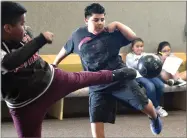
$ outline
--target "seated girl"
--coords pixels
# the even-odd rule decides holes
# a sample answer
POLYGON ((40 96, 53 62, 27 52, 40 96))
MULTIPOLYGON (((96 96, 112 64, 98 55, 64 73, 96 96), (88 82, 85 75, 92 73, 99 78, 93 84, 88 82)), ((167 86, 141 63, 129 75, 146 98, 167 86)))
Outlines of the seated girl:
MULTIPOLYGON (((171 86, 174 85, 180 85, 178 86, 185 85, 186 83, 186 71, 180 72, 181 73, 177 72, 176 74, 172 75, 172 74, 167 72, 167 71, 163 69, 161 73, 161 79, 166 83, 171 86)), ((175 55, 171 53, 171 46, 169 42, 165 41, 162 42, 160 42, 160 44, 158 46, 157 51, 157 55, 159 56, 163 63, 164 63, 167 57, 170 57, 175 55)))
POLYGON ((163 95, 164 83, 158 78, 157 77, 153 78, 148 78, 142 77, 139 73, 137 69, 138 60, 144 55, 146 55, 146 53, 144 53, 144 43, 142 39, 138 38, 133 41, 131 47, 131 52, 127 54, 126 59, 126 65, 129 67, 133 68, 137 70, 137 74, 138 74, 136 79, 138 83, 145 87, 148 98, 152 101, 157 113, 162 117, 164 117, 168 115, 168 113, 158 104, 160 104, 161 96, 163 95))

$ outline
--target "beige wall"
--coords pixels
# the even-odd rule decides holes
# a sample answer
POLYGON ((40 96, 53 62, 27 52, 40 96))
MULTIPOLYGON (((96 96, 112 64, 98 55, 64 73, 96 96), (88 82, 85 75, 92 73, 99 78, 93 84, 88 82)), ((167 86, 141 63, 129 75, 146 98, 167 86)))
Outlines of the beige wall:
MULTIPOLYGON (((106 9, 107 14, 106 18, 108 23, 112 21, 119 21, 127 25, 133 29, 137 34, 139 36, 143 38, 145 42, 145 51, 150 52, 154 52, 159 42, 165 40, 169 41, 172 45, 173 51, 178 52, 186 51, 186 44, 184 34, 184 28, 186 20, 186 2, 127 2, 100 2, 106 9)), ((86 5, 92 2, 60 2, 21 2, 28 9, 27 18, 27 24, 33 28, 35 36, 42 31, 48 30, 54 32, 55 36, 54 42, 52 46, 47 46, 41 50, 41 54, 57 54, 61 48, 65 43, 73 31, 78 27, 84 25, 84 20, 83 11, 86 5)), ((124 51, 128 50, 125 47, 124 51)))

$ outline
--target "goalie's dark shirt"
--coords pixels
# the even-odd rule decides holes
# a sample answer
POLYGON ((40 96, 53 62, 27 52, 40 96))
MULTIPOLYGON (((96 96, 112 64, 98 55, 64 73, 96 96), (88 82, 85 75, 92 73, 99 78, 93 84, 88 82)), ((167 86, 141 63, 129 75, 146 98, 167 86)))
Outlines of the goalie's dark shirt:
MULTIPOLYGON (((126 66, 123 62, 121 56, 119 56, 119 52, 121 47, 128 45, 132 41, 127 40, 121 33, 119 30, 115 30, 114 32, 110 33, 105 29, 103 32, 97 35, 91 34, 93 33, 88 32, 87 26, 83 27, 81 27, 76 30, 69 39, 64 47, 65 47, 67 54, 74 53, 78 54, 80 56, 83 68, 85 71, 89 71, 110 70, 114 70, 121 67, 126 66)), ((105 91, 108 89, 110 89, 119 84, 118 82, 113 82, 113 83, 101 85, 91 86, 90 88, 90 92, 101 91, 105 91)))

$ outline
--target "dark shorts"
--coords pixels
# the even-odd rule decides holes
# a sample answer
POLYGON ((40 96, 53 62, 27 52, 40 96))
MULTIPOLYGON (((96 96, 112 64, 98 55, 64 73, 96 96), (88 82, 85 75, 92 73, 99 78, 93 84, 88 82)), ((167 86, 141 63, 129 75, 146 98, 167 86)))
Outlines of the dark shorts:
POLYGON ((148 103, 148 98, 147 98, 145 89, 141 86, 134 80, 132 81, 130 81, 124 85, 124 86, 110 92, 105 93, 99 92, 94 92, 90 93, 89 100, 89 106, 90 122, 92 123, 96 122, 111 123, 115 123, 116 109, 116 104, 117 100, 118 100, 125 104, 127 103, 129 104, 138 110, 142 110, 148 103))

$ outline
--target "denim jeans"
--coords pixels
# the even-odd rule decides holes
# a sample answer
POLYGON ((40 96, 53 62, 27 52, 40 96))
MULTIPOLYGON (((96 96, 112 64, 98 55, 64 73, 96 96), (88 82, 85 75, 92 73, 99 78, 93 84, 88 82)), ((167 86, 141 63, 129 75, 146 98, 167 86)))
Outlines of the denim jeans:
POLYGON ((162 94, 163 96, 164 83, 158 78, 157 77, 153 78, 149 78, 139 77, 141 78, 136 78, 137 82, 139 82, 141 85, 145 87, 146 91, 146 93, 148 97, 152 102, 155 107, 155 108, 159 106, 161 98, 162 94))

